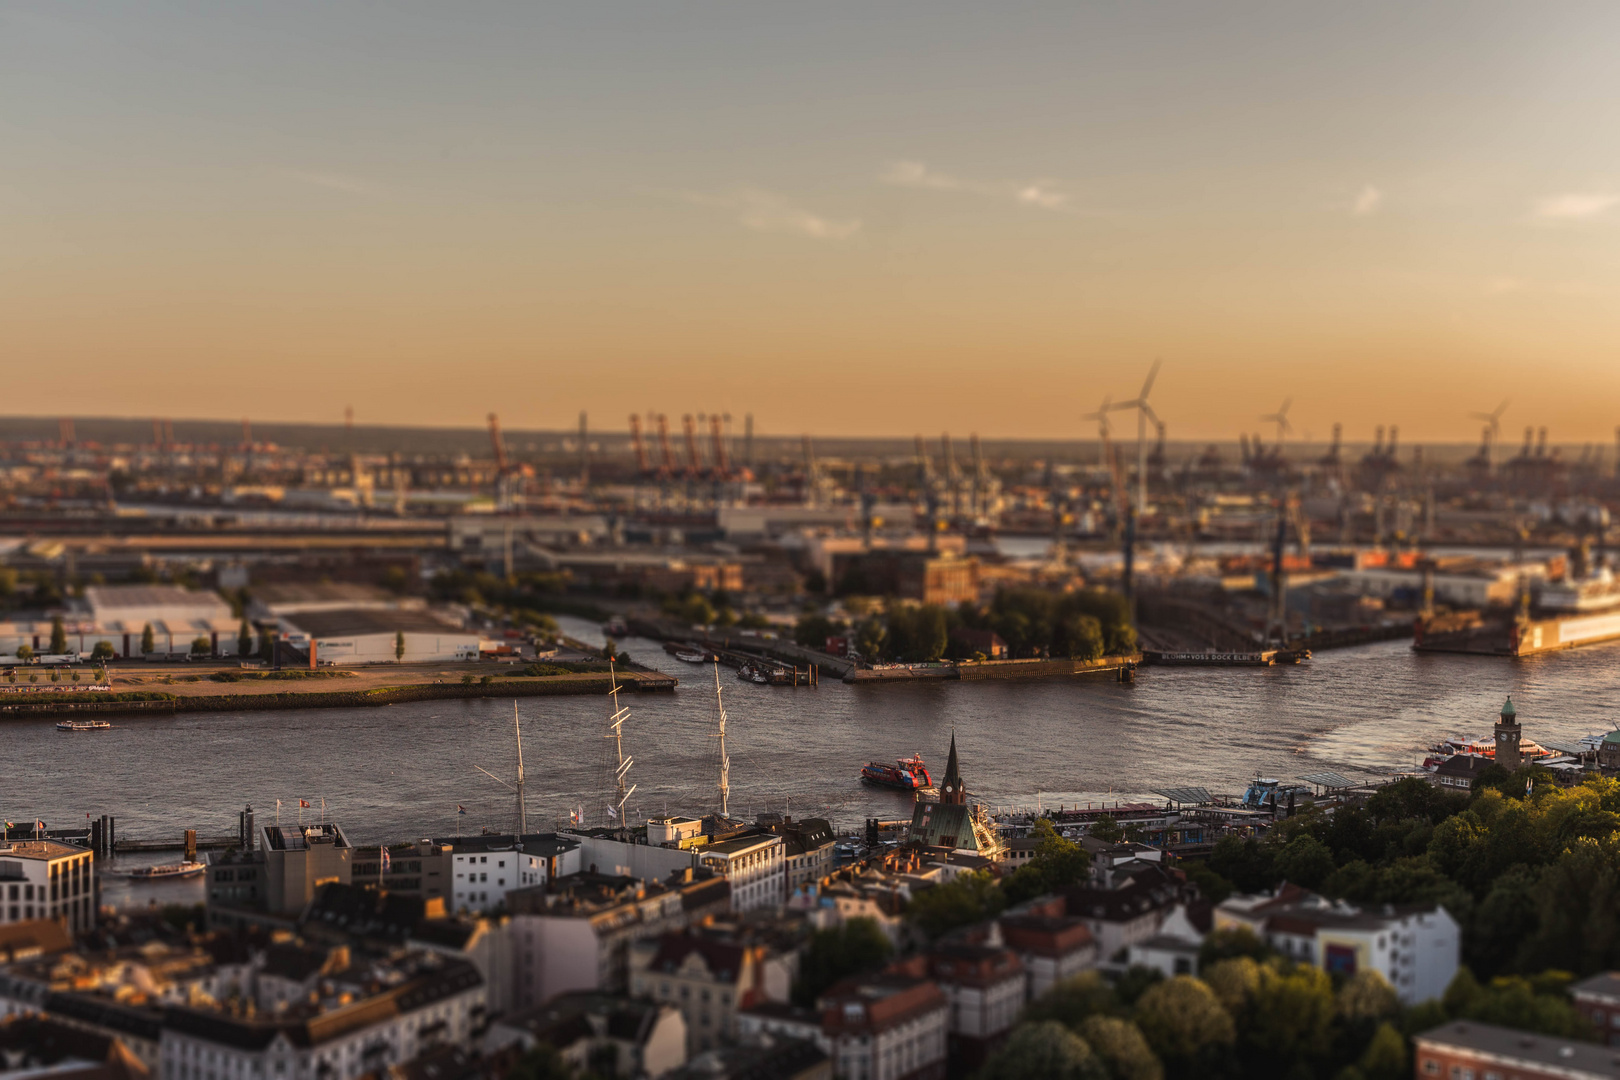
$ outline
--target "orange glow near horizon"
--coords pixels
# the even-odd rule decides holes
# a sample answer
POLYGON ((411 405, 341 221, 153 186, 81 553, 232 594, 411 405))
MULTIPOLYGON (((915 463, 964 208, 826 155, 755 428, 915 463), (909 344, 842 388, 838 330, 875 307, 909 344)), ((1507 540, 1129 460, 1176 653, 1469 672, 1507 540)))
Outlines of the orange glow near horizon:
POLYGON ((359 423, 478 427, 491 409, 511 428, 571 428, 580 409, 613 430, 633 411, 754 413, 761 432, 872 435, 976 431, 987 438, 1092 438, 1085 412, 1134 395, 1154 357, 1165 361, 1152 401, 1174 440, 1236 439, 1287 398, 1299 438, 1370 440, 1375 425, 1399 424, 1404 441, 1475 442, 1482 412, 1509 398, 1502 439, 1546 425, 1554 442, 1612 441, 1620 413, 1620 150, 1611 139, 1620 83, 1608 49, 1620 30, 1620 8, 1534 10, 1510 3, 1313 10, 1184 5, 1077 12, 822 8, 785 16, 747 8, 627 12, 482 4, 479 19, 407 4, 388 14, 299 4, 211 11, 160 3, 140 9, 14 8, 0 15, 8 153, 0 168, 0 331, 8 414, 204 417, 339 423, 351 403, 359 423))

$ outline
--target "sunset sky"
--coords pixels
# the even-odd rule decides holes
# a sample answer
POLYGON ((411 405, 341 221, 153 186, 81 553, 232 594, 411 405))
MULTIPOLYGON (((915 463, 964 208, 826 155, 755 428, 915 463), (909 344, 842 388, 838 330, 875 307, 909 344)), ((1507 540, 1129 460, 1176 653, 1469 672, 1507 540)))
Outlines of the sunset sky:
POLYGON ((754 413, 762 432, 1090 437, 1099 399, 1131 397, 1155 356, 1164 360, 1153 402, 1176 438, 1233 438, 1288 397, 1299 434, 1369 438, 1374 424, 1399 423, 1404 439, 1476 439, 1470 413, 1509 399, 1504 438, 1545 423, 1556 441, 1611 440, 1620 414, 1620 6, 1611 2, 887 4, 476 3, 0 3, 0 413, 340 421, 347 403, 360 423, 475 425, 492 409, 510 426, 622 426, 629 411, 754 413))

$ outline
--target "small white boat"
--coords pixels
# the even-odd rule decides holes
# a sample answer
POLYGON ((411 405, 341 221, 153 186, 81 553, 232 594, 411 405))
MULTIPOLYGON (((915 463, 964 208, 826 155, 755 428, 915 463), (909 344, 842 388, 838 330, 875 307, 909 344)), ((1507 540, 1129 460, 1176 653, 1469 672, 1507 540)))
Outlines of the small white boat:
POLYGON ((135 869, 129 873, 132 880, 149 881, 173 880, 190 878, 202 874, 206 869, 206 864, 199 862, 184 861, 179 863, 165 864, 135 869))
POLYGON ((704 663, 708 660, 708 656, 704 653, 700 651, 681 650, 675 653, 676 659, 684 662, 696 664, 704 663))
POLYGON ((90 731, 111 729, 111 723, 104 720, 65 720, 59 722, 56 726, 57 731, 90 731))

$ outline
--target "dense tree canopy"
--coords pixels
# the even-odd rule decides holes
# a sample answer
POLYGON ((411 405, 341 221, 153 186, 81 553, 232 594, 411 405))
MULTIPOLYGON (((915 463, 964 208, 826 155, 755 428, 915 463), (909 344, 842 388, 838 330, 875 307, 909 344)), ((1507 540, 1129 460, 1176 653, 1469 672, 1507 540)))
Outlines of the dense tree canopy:
POLYGON ((1194 874, 1206 891, 1261 891, 1285 880, 1357 903, 1441 902, 1464 929, 1464 960, 1481 979, 1503 974, 1529 974, 1552 968, 1585 974, 1620 966, 1620 781, 1595 776, 1572 788, 1559 787, 1545 770, 1533 767, 1483 776, 1471 795, 1445 792, 1414 777, 1385 787, 1360 807, 1342 808, 1330 816, 1310 809, 1282 822, 1265 841, 1228 836, 1219 841, 1206 867, 1194 874))

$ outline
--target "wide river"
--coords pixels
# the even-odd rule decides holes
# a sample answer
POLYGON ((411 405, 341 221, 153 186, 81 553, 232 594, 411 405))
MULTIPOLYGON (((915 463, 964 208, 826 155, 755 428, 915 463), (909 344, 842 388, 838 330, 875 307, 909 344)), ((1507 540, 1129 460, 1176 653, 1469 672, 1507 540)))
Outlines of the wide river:
MULTIPOLYGON (((1424 749, 1446 735, 1487 735, 1504 698, 1511 692, 1528 739, 1560 741, 1615 728, 1620 643, 1520 660, 1415 654, 1404 641, 1323 653, 1305 666, 1269 669, 1146 669, 1132 686, 1104 680, 1020 683, 924 682, 855 687, 829 680, 816 689, 754 686, 721 669, 731 764, 731 810, 746 815, 765 810, 827 815, 841 828, 857 827, 865 816, 909 816, 907 796, 865 787, 855 779, 862 763, 920 753, 939 776, 954 729, 969 790, 990 805, 1060 804, 1129 797, 1167 786, 1196 785, 1236 794, 1257 772, 1289 779, 1328 768, 1352 777, 1382 776, 1420 760, 1424 749)), ((511 700, 478 699, 357 709, 201 714, 119 720, 110 732, 60 734, 49 721, 0 722, 0 815, 18 823, 43 817, 52 828, 106 812, 117 816, 119 837, 175 837, 188 826, 207 836, 235 833, 236 813, 247 802, 265 820, 298 817, 300 798, 339 822, 356 843, 511 829, 515 800, 477 766, 508 778, 516 770, 511 700)), ((631 638, 622 648, 683 680, 676 694, 624 695, 632 816, 710 810, 718 803, 713 673, 672 659, 653 642, 631 638)), ((549 828, 583 805, 588 824, 603 824, 606 697, 521 698, 530 829, 549 828)), ((578 638, 601 641, 596 627, 570 618, 564 628, 578 638)))

